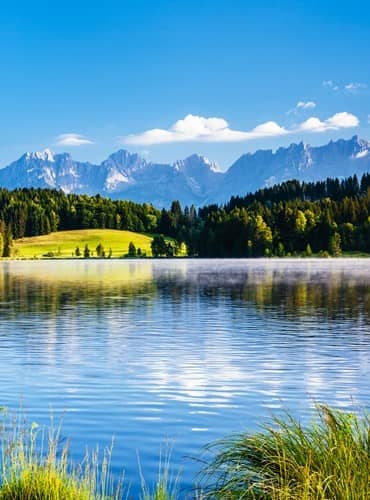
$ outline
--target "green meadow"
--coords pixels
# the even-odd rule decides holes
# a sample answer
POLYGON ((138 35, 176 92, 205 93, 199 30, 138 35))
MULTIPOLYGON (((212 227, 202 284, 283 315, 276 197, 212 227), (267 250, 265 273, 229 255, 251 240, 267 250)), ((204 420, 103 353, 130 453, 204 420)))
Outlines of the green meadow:
POLYGON ((39 236, 22 238, 13 242, 13 256, 17 258, 37 258, 50 257, 69 258, 76 257, 75 254, 76 247, 79 247, 82 259, 85 246, 87 244, 91 252, 91 257, 96 257, 96 247, 101 243, 107 256, 112 249, 112 257, 121 257, 128 253, 128 249, 130 242, 134 243, 136 249, 140 248, 147 256, 151 256, 151 246, 152 236, 148 235, 124 230, 104 229, 84 229, 80 230, 61 231, 39 236))

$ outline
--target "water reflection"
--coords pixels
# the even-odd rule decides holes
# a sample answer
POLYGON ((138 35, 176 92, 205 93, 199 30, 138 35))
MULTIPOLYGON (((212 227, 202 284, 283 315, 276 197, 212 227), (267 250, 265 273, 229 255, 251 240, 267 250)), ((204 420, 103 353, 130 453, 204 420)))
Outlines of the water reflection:
MULTIPOLYGON (((34 420, 48 421, 50 403, 56 413, 66 411, 65 432, 71 436, 76 454, 88 444, 107 444, 115 434, 116 442, 113 466, 118 468, 124 463, 134 491, 138 483, 136 451, 140 450, 141 462, 148 479, 157 475, 156 452, 167 436, 176 438, 173 461, 181 463, 185 455, 195 455, 202 445, 232 431, 253 427, 274 409, 288 406, 303 418, 315 399, 346 407, 354 401, 369 405, 369 364, 370 260, 243 261, 208 261, 190 260, 158 261, 7 262, 0 265, 0 366, 1 404, 16 407, 22 397, 34 420)), ((184 486, 189 485, 197 465, 189 463, 183 477, 184 486)))
POLYGON ((169 299, 174 307, 183 300, 195 302, 221 298, 228 299, 240 306, 250 305, 262 313, 284 315, 287 320, 302 316, 324 316, 334 320, 344 318, 358 318, 368 322, 370 307, 370 264, 365 260, 312 260, 294 261, 264 260, 258 261, 190 261, 123 261, 78 262, 74 261, 30 262, 10 262, 0 264, 0 311, 3 316, 20 312, 43 312, 52 315, 82 303, 95 309, 100 307, 115 308, 120 305, 128 306, 140 297, 152 301, 169 299))

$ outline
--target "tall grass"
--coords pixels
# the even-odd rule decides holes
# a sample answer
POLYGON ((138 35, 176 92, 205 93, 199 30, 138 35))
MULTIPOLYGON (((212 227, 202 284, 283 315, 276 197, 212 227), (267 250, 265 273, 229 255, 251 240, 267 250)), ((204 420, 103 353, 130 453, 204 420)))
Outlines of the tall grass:
MULTIPOLYGON (((231 500, 242 499, 273 500, 370 500, 370 417, 364 413, 359 416, 317 405, 314 421, 310 426, 302 427, 299 421, 288 414, 283 418, 274 418, 272 425, 265 425, 260 432, 233 436, 208 447, 213 454, 204 471, 201 490, 194 490, 194 497, 199 500, 210 499, 231 500)), ((86 453, 85 459, 79 464, 71 463, 67 444, 62 441, 60 426, 45 433, 35 424, 28 426, 19 417, 14 420, 4 419, 0 431, 0 500, 117 500, 123 498, 123 482, 114 483, 110 471, 111 448, 105 450, 100 456, 98 452, 86 453)), ((149 486, 145 482, 140 466, 141 492, 138 496, 142 500, 176 500, 181 497, 179 473, 174 473, 171 464, 171 449, 167 446, 160 454, 157 482, 149 486)), ((132 498, 127 490, 125 498, 132 498)))
POLYGON ((140 460, 139 461, 139 466, 141 481, 141 500, 177 500, 180 495, 180 472, 175 473, 171 466, 171 455, 172 447, 167 443, 164 450, 160 450, 158 471, 157 480, 153 485, 149 486, 145 480, 141 467, 140 460))
POLYGON ((370 498, 370 421, 367 413, 360 416, 331 409, 326 406, 317 406, 314 421, 310 426, 305 428, 295 419, 289 415, 284 418, 273 418, 273 425, 265 425, 260 432, 253 434, 243 434, 229 438, 209 447, 215 454, 204 470, 205 498, 223 499, 294 500, 366 500, 370 498))
POLYGON ((52 429, 47 433, 34 424, 27 426, 22 418, 18 417, 11 420, 4 418, 1 428, 0 437, 1 456, 0 473, 0 500, 88 500, 92 499, 107 500, 117 500, 122 498, 122 480, 114 485, 110 470, 110 463, 111 449, 106 449, 101 457, 97 449, 91 453, 87 452, 82 463, 76 464, 72 462, 69 455, 68 444, 62 444, 59 426, 56 430, 52 429))

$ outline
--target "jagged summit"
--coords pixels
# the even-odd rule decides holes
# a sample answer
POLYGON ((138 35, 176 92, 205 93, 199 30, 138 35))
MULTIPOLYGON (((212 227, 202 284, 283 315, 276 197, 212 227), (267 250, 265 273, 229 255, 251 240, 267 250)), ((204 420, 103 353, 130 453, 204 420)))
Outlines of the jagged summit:
POLYGON ((370 170, 370 142, 355 136, 349 139, 339 139, 322 146, 314 147, 303 142, 293 143, 286 147, 280 147, 275 150, 260 150, 242 155, 226 172, 222 172, 216 163, 198 154, 193 154, 172 164, 160 164, 148 161, 136 153, 131 153, 124 149, 116 151, 100 164, 75 161, 69 153, 55 153, 48 149, 40 152, 29 152, 8 166, 0 170, 0 186, 12 189, 18 187, 40 187, 61 189, 66 192, 93 194, 99 193, 114 198, 122 198, 140 202, 150 202, 160 207, 169 206, 172 200, 177 199, 184 205, 226 202, 232 195, 243 195, 264 186, 268 186, 294 178, 303 181, 313 181, 330 177, 345 177, 355 174, 359 176, 370 170))
POLYGON ((217 163, 213 162, 206 157, 195 153, 182 160, 179 160, 174 163, 174 167, 180 170, 193 169, 191 170, 198 169, 209 170, 215 172, 221 172, 221 170, 217 163))
POLYGON ((54 152, 49 149, 46 149, 40 152, 28 152, 24 155, 26 159, 27 160, 35 160, 50 161, 50 162, 54 161, 54 152))

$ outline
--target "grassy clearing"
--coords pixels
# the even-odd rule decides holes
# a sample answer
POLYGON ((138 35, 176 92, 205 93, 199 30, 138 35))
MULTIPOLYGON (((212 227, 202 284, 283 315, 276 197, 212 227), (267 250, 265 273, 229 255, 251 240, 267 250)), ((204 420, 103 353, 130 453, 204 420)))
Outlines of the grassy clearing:
POLYGON ((310 427, 303 428, 298 421, 288 415, 285 419, 274 418, 273 426, 264 426, 262 432, 236 436, 210 447, 216 454, 204 471, 207 485, 205 498, 220 499, 297 500, 364 500, 370 498, 370 421, 367 414, 359 417, 354 414, 333 410, 324 406, 318 406, 315 421, 310 427))
POLYGON ((112 249, 112 257, 120 257, 128 253, 129 244, 132 240, 136 248, 146 252, 147 256, 151 255, 151 246, 152 237, 147 235, 133 232, 109 229, 87 229, 83 230, 61 231, 41 236, 23 238, 14 241, 13 250, 14 256, 20 258, 40 258, 49 253, 53 253, 55 257, 66 258, 75 257, 74 253, 77 245, 81 252, 81 258, 83 258, 83 251, 86 244, 93 253, 92 256, 96 256, 96 248, 100 242, 104 247, 106 254, 112 249))

